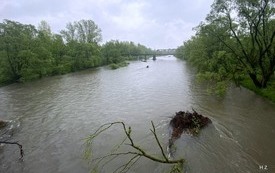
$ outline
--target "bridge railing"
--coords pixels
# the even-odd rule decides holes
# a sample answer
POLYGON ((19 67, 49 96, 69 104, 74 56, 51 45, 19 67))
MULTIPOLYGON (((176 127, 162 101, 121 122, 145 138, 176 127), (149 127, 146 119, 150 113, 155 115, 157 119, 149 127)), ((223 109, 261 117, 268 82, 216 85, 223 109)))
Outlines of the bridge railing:
POLYGON ((162 56, 173 55, 174 57, 175 53, 130 53, 128 54, 122 54, 122 56, 162 56))

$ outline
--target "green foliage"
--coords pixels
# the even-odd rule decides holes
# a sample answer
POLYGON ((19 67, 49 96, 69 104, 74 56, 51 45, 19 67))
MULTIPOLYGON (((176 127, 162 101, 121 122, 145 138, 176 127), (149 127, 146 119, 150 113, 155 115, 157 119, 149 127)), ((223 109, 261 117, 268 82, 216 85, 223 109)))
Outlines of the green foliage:
POLYGON ((119 68, 120 66, 117 64, 113 63, 109 65, 110 68, 114 70, 119 68))
POLYGON ((145 47, 145 46, 131 42, 109 41, 102 46, 98 45, 102 38, 100 28, 91 20, 82 20, 67 24, 66 29, 62 30, 59 35, 52 33, 49 24, 45 21, 41 21, 37 29, 32 25, 27 25, 17 22, 8 20, 4 20, 0 25, 0 85, 15 82, 24 82, 48 76, 68 73, 71 72, 100 66, 110 64, 112 69, 129 65, 126 60, 133 60, 137 54, 152 52, 152 50, 145 47))
MULTIPOLYGON (((76 42, 64 44, 63 39, 59 34, 52 35, 50 27, 45 21, 42 21, 37 30, 31 25, 26 25, 16 22, 8 20, 4 20, 4 22, 0 24, 0 45, 1 68, 0 83, 7 83, 20 81, 22 82, 56 74, 62 74, 82 69, 99 66, 101 62, 100 58, 99 47, 96 43, 84 43, 76 42)), ((94 39, 95 42, 98 39, 94 39)))
POLYGON ((129 63, 124 61, 123 62, 117 63, 113 63, 109 65, 110 68, 114 70, 120 68, 120 67, 124 67, 128 65, 129 65, 129 63))
POLYGON ((2 53, 2 61, 1 65, 3 66, 2 68, 7 71, 4 72, 7 76, 4 77, 9 81, 19 81, 22 76, 22 71, 28 64, 29 59, 26 57, 26 53, 27 54, 31 55, 32 42, 33 44, 35 40, 35 36, 37 33, 37 31, 34 26, 30 25, 24 25, 17 22, 12 21, 8 20, 4 20, 4 22, 0 24, 0 50, 2 53))
POLYGON ((101 50, 103 58, 103 64, 117 64, 124 61, 129 60, 136 59, 134 58, 140 54, 148 53, 152 53, 152 50, 142 45, 138 44, 137 45, 132 42, 125 42, 127 41, 121 42, 117 40, 113 40, 106 43, 102 46, 102 50, 101 50))
POLYGON ((269 83, 268 87, 263 89, 260 89, 256 87, 255 86, 251 80, 250 81, 249 77, 245 77, 247 78, 244 78, 241 82, 242 85, 247 88, 253 91, 259 95, 260 95, 270 100, 275 103, 275 78, 272 79, 269 83))
POLYGON ((9 77, 13 74, 11 74, 11 70, 9 69, 9 65, 7 59, 7 55, 5 51, 1 51, 0 54, 0 68, 1 66, 0 71, 0 87, 2 83, 3 84, 7 84, 11 82, 11 78, 9 77))
POLYGON ((67 30, 62 30, 61 33, 65 39, 68 43, 72 42, 85 43, 98 43, 102 40, 101 29, 96 25, 94 21, 90 20, 79 20, 81 21, 76 21, 72 23, 71 22, 67 24, 66 29, 67 30))
POLYGON ((44 70, 42 69, 36 68, 36 65, 39 64, 39 59, 37 58, 37 54, 34 53, 30 50, 21 50, 18 55, 18 57, 23 64, 22 68, 20 72, 20 76, 21 76, 19 80, 23 82, 23 81, 27 81, 39 78, 40 76, 39 70, 44 70))
POLYGON ((228 81, 233 79, 241 75, 238 73, 237 66, 233 65, 233 61, 231 58, 231 54, 223 50, 223 45, 216 45, 216 39, 212 37, 204 35, 197 35, 190 40, 184 43, 184 45, 178 48, 176 54, 177 57, 183 59, 187 61, 192 65, 196 67, 198 72, 197 77, 198 81, 203 82, 207 81, 208 85, 208 89, 207 87, 209 93, 217 94, 221 96, 225 94, 226 88, 229 83, 228 81))
POLYGON ((217 0, 213 3, 211 12, 203 23, 196 28, 196 35, 176 49, 176 56, 187 61, 198 68, 199 78, 203 79, 211 84, 216 83, 216 88, 211 90, 221 95, 230 81, 234 81, 238 86, 245 76, 249 76, 250 79, 257 88, 267 88, 275 70, 275 23, 274 16, 275 12, 274 8, 275 4, 274 0, 256 1, 251 0, 247 1, 229 0, 217 0))

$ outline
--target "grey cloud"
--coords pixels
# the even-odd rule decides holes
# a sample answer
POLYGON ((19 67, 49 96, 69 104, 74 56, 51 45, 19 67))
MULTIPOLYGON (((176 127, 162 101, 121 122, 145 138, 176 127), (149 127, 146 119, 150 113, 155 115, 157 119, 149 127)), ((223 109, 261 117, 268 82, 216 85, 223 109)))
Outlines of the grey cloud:
POLYGON ((95 21, 102 30, 103 38, 104 41, 108 41, 112 39, 125 40, 137 42, 153 48, 173 48, 179 46, 185 40, 189 38, 193 33, 192 28, 199 24, 204 18, 209 11, 212 0, 176 0, 172 1, 162 0, 81 0, 30 0, 26 1, 14 0, 1 0, 0 15, 1 19, 8 19, 30 24, 36 25, 42 20, 48 21, 54 32, 58 32, 66 27, 66 23, 83 19, 91 19, 95 21))

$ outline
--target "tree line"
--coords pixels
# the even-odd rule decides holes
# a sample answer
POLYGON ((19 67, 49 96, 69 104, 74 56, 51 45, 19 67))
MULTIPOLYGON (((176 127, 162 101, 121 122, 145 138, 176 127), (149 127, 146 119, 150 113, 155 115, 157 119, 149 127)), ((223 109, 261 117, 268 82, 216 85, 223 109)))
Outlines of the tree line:
POLYGON ((18 22, 5 19, 0 25, 0 84, 6 84, 16 82, 24 82, 48 76, 63 74, 80 70, 96 67, 113 63, 118 63, 134 58, 130 55, 135 55, 145 53, 151 53, 152 50, 140 44, 136 44, 132 42, 113 40, 100 45, 102 38, 101 29, 91 20, 82 20, 68 23, 65 29, 61 30, 60 33, 53 33, 49 25, 46 21, 41 21, 38 27, 28 24, 23 24, 18 22))
POLYGON ((275 7, 275 0, 215 0, 211 7, 211 11, 207 16, 204 22, 195 28, 197 34, 176 49, 176 56, 186 60, 198 68, 199 78, 215 82, 218 89, 224 89, 227 84, 233 80, 237 85, 244 79, 249 79, 259 89, 268 87, 270 81, 274 79, 275 61, 275 7))

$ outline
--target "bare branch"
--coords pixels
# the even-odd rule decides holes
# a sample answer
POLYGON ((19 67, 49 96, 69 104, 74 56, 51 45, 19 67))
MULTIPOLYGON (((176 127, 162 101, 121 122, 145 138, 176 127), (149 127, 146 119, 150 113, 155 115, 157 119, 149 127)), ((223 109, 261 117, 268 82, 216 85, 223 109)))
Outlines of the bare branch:
POLYGON ((136 145, 131 135, 132 130, 130 126, 128 127, 127 128, 124 122, 115 122, 111 123, 108 123, 101 126, 91 135, 87 138, 86 138, 86 149, 85 152, 89 151, 90 153, 91 151, 92 150, 88 149, 87 148, 91 148, 93 143, 93 140, 97 137, 102 133, 110 128, 114 125, 120 124, 126 136, 118 145, 111 150, 111 153, 105 155, 101 157, 95 158, 91 160, 91 163, 95 163, 95 167, 96 166, 93 170, 95 170, 98 166, 102 164, 101 168, 102 168, 106 165, 114 160, 124 156, 131 156, 131 159, 124 164, 118 167, 114 172, 126 172, 142 157, 144 157, 153 161, 161 163, 170 164, 178 164, 182 165, 184 161, 184 159, 173 160, 169 160, 165 154, 163 149, 157 136, 155 127, 153 123, 151 121, 153 129, 150 131, 152 132, 159 147, 161 151, 161 153, 164 159, 161 159, 151 155, 152 154, 148 154, 145 150, 140 147, 136 145), (131 148, 135 150, 136 151, 132 151, 120 152, 118 151, 123 144, 128 145, 125 143, 127 139, 131 142, 128 144, 131 148), (101 162, 105 161, 103 164, 101 162))
POLYGON ((243 45, 238 36, 233 28, 232 21, 230 14, 228 12, 227 17, 229 21, 229 27, 231 31, 232 32, 234 37, 237 41, 238 43, 241 47, 241 49, 248 62, 250 62, 249 59, 249 57, 246 52, 243 45))
POLYGON ((153 128, 154 129, 150 131, 153 133, 153 134, 155 138, 155 140, 156 140, 158 145, 165 160, 168 161, 168 159, 164 152, 163 148, 160 143, 156 133, 155 127, 153 121, 151 121, 151 123, 153 128))

